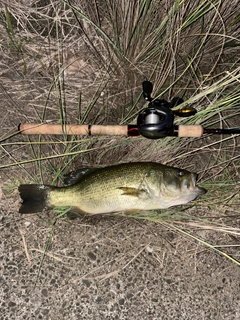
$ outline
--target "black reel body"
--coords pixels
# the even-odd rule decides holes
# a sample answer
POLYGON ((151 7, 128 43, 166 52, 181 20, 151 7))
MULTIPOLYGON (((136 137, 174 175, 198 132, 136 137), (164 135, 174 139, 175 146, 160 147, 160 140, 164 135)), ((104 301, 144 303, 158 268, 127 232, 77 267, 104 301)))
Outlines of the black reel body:
POLYGON ((148 107, 140 112, 137 121, 138 130, 141 135, 147 138, 152 139, 158 139, 166 136, 169 130, 173 128, 174 115, 172 111, 169 107, 169 103, 164 100, 156 100, 150 103, 148 107))
POLYGON ((144 99, 150 102, 147 108, 141 111, 138 116, 137 123, 139 133, 143 136, 150 139, 157 139, 165 137, 171 132, 173 132, 174 122, 174 116, 175 114, 181 117, 191 116, 197 112, 193 107, 184 108, 172 111, 171 108, 183 103, 183 98, 173 98, 170 104, 165 100, 161 99, 161 100, 156 99, 154 100, 151 96, 152 91, 153 87, 152 83, 148 81, 144 81, 142 84, 143 90, 143 95, 144 99))

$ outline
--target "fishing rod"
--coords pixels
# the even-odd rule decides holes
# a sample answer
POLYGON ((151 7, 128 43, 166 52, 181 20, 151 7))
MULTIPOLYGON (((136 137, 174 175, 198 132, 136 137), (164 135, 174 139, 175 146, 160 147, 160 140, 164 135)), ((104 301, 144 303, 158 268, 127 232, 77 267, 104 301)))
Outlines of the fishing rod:
POLYGON ((196 109, 190 106, 172 110, 173 107, 180 106, 183 102, 182 98, 175 97, 169 102, 163 99, 155 99, 151 97, 153 87, 152 83, 148 81, 143 81, 142 86, 143 91, 142 94, 144 99, 149 102, 148 107, 140 111, 137 120, 137 124, 121 125, 89 125, 53 124, 31 123, 19 124, 18 128, 18 132, 22 134, 32 135, 37 134, 60 135, 58 134, 75 135, 108 135, 127 136, 132 137, 141 135, 149 139, 160 139, 168 136, 183 137, 200 137, 204 134, 240 134, 240 128, 236 129, 203 128, 201 125, 174 125, 174 120, 175 116, 184 117, 192 116, 197 113, 196 109))

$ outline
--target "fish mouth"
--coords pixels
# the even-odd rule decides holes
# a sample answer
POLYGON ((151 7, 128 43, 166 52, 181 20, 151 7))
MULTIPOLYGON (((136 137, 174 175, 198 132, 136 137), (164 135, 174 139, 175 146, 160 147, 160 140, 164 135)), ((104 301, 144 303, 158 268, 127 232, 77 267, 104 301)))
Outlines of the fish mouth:
POLYGON ((192 173, 191 176, 191 183, 193 188, 197 187, 196 186, 197 174, 192 173))
POLYGON ((193 189, 197 191, 198 195, 202 195, 206 193, 207 191, 207 190, 203 188, 198 186, 197 184, 196 186, 196 182, 198 178, 198 175, 193 173, 191 175, 191 182, 193 189))
POLYGON ((197 186, 199 195, 202 195, 207 193, 207 190, 201 187, 197 186))

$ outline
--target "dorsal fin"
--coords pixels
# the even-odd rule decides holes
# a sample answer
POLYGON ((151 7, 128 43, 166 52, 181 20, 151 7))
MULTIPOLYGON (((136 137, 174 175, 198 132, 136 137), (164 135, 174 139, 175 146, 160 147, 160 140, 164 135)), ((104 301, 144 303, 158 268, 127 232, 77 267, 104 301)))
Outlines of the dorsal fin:
POLYGON ((76 184, 84 177, 89 174, 98 170, 98 168, 92 168, 88 167, 90 168, 82 168, 75 171, 70 172, 66 175, 64 177, 64 181, 63 179, 64 186, 70 186, 76 184))

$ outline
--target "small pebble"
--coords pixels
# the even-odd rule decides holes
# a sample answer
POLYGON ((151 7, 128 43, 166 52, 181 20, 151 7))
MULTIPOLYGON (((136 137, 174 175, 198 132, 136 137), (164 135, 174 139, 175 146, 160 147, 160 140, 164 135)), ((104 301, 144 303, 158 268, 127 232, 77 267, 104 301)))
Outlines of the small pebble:
POLYGON ((27 221, 25 222, 24 223, 24 224, 26 228, 30 226, 31 224, 31 222, 27 221))

